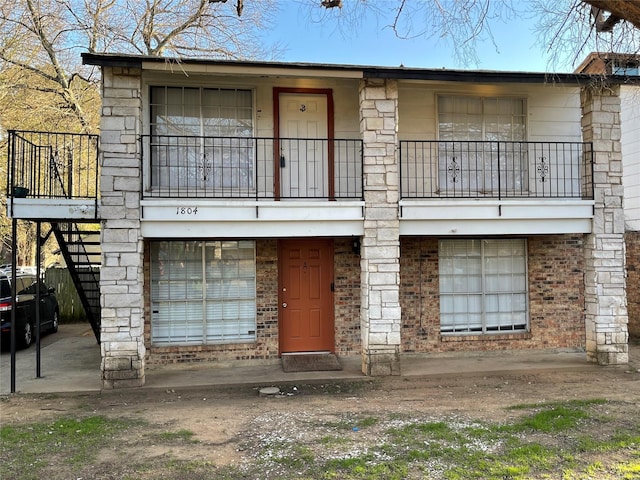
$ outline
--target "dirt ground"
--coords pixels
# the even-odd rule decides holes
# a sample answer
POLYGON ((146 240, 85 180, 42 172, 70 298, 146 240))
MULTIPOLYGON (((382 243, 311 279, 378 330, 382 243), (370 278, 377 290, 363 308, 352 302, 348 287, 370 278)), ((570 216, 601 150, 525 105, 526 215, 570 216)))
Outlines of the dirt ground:
MULTIPOLYGON (((637 419, 640 414, 640 360, 618 367, 598 367, 573 371, 556 371, 542 370, 501 375, 475 375, 463 374, 443 377, 405 378, 394 377, 345 383, 294 385, 280 385, 281 393, 274 396, 260 396, 258 387, 200 388, 172 390, 134 389, 87 394, 27 395, 3 396, 0 403, 2 425, 53 420, 63 417, 97 415, 143 421, 166 431, 189 431, 197 441, 182 445, 167 445, 139 442, 140 430, 131 430, 132 438, 124 439, 128 458, 149 459, 169 454, 180 460, 206 459, 216 465, 237 465, 255 453, 247 450, 247 439, 265 436, 304 441, 305 436, 314 435, 313 428, 325 422, 341 422, 368 417, 383 418, 455 418, 473 421, 508 421, 520 413, 506 408, 515 405, 578 399, 605 399, 615 401, 616 416, 637 419)), ((100 453, 100 463, 122 462, 121 450, 115 447, 100 453)), ((362 440, 367 441, 363 431, 362 440)))

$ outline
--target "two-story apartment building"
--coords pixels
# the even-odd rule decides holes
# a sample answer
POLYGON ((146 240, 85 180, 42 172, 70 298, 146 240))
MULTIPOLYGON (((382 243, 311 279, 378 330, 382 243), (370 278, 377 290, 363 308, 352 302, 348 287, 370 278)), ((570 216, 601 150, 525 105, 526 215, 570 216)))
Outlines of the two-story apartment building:
POLYGON ((603 364, 620 364, 628 361, 619 86, 614 75, 606 84, 588 75, 446 70, 157 58, 125 55, 85 55, 83 61, 102 68, 101 174, 99 216, 102 222, 101 323, 102 373, 105 388, 143 385, 145 364, 192 361, 276 360, 283 355, 328 352, 343 356, 361 356, 363 372, 368 375, 399 374, 402 354, 517 349, 586 349, 589 360, 603 364))

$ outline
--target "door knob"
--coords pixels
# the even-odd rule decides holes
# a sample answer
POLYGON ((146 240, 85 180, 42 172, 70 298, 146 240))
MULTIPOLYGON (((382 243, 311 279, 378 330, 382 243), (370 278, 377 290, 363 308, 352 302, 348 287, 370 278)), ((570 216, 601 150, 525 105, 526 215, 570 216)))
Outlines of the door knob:
POLYGON ((285 302, 283 302, 282 305, 283 308, 286 308, 287 307, 287 303, 285 302))

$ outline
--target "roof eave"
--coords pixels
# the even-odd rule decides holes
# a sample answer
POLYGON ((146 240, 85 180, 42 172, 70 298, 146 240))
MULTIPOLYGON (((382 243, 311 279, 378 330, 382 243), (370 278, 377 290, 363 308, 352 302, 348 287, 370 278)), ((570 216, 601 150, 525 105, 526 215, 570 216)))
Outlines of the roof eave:
MULTIPOLYGON (((575 73, 508 72, 502 71, 430 69, 399 67, 382 67, 328 64, 271 62, 251 61, 217 60, 197 58, 185 58, 181 59, 164 57, 136 55, 82 53, 83 64, 105 67, 115 67, 144 69, 144 65, 161 63, 169 65, 205 65, 227 67, 243 66, 261 70, 276 69, 280 71, 288 70, 292 73, 308 71, 327 71, 327 77, 331 77, 331 72, 341 72, 340 76, 346 72, 359 73, 358 77, 403 80, 439 81, 473 83, 529 83, 577 85, 579 86, 591 84, 598 80, 602 82, 602 75, 575 73)), ((607 80, 612 83, 629 83, 629 77, 607 76, 607 80)))

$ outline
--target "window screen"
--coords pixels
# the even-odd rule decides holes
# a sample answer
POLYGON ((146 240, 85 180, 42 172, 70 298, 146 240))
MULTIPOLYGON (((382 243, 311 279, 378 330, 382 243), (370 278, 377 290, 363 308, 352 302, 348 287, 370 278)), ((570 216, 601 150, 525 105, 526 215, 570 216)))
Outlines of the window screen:
POLYGON ((217 193, 217 189, 239 189, 252 192, 254 177, 253 109, 252 91, 239 89, 155 86, 150 88, 151 187, 202 189, 217 193))
POLYGON ((526 189, 528 154, 523 144, 514 142, 524 142, 526 138, 526 115, 525 100, 521 98, 500 97, 446 96, 439 96, 438 102, 439 140, 441 149, 439 155, 439 182, 442 188, 448 192, 466 192, 469 196, 472 192, 481 195, 489 195, 501 189, 508 194, 515 194, 526 189))
POLYGON ((528 321, 527 302, 526 241, 522 239, 455 239, 439 241, 440 316, 442 333, 484 333, 527 330, 528 321))
POLYGON ((190 345, 224 343, 255 340, 256 320, 255 247, 254 241, 165 241, 151 243, 152 309, 151 337, 153 345, 190 345))

